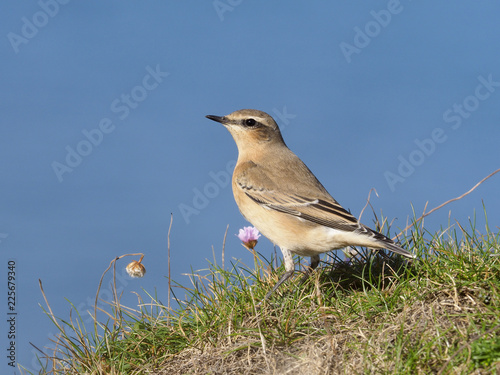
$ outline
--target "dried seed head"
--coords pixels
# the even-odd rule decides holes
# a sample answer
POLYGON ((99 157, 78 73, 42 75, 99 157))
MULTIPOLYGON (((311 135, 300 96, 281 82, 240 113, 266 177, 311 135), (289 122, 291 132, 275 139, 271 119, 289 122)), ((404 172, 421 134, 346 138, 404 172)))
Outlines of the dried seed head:
POLYGON ((126 270, 128 274, 132 277, 136 277, 137 278, 145 276, 146 270, 144 266, 141 262, 133 261, 127 265, 126 270))

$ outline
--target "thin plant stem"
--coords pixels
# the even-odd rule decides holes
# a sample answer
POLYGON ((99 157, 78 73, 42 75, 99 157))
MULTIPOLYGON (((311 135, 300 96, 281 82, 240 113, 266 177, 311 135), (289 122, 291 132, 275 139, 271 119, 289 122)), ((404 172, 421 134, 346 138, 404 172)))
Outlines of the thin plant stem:
POLYGON ((170 254, 171 248, 170 237, 173 220, 173 215, 171 212, 171 215, 169 227, 167 237, 167 241, 168 261, 168 299, 167 303, 168 311, 171 311, 171 259, 171 252, 170 254))
POLYGON ((225 247, 227 235, 229 227, 229 224, 228 224, 225 232, 223 241, 222 250, 222 268, 224 271, 225 267, 225 247))
POLYGON ((499 168, 481 180, 468 191, 461 195, 455 198, 449 200, 443 203, 426 213, 425 212, 428 202, 426 204, 422 216, 420 217, 411 224, 406 227, 398 234, 392 239, 395 240, 401 236, 402 234, 429 215, 439 209, 450 203, 461 199, 466 196, 472 192, 484 182, 491 177, 500 171, 499 168))

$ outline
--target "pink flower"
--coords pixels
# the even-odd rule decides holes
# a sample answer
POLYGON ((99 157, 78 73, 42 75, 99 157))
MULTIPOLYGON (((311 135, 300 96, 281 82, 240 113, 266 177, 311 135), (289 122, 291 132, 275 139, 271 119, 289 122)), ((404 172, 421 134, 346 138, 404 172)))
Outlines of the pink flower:
POLYGON ((258 238, 261 236, 258 230, 254 227, 243 227, 245 228, 239 230, 238 238, 240 239, 245 247, 253 250, 257 243, 258 238))

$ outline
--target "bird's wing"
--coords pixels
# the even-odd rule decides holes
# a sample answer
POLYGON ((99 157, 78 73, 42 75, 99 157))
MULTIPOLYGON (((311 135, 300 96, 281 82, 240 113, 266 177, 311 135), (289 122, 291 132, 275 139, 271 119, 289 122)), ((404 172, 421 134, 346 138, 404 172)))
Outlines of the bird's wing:
POLYGON ((295 216, 302 219, 339 230, 352 231, 360 230, 360 225, 355 217, 346 210, 328 194, 312 174, 308 175, 305 181, 303 172, 299 177, 302 185, 295 184, 288 187, 280 177, 266 172, 266 168, 258 168, 253 163, 248 165, 238 173, 235 179, 235 187, 242 190, 251 200, 263 207, 295 216))
POLYGON ((296 181, 301 181, 301 184, 292 183, 288 187, 278 170, 273 176, 264 168, 257 168, 256 163, 249 163, 237 171, 234 181, 234 187, 243 191, 245 195, 257 204, 265 208, 288 214, 307 221, 338 230, 349 232, 354 232, 359 235, 368 237, 390 250, 405 256, 413 258, 413 254, 397 245, 389 238, 363 225, 350 213, 345 209, 332 197, 328 193, 307 168, 308 175, 304 170, 296 176, 296 181))

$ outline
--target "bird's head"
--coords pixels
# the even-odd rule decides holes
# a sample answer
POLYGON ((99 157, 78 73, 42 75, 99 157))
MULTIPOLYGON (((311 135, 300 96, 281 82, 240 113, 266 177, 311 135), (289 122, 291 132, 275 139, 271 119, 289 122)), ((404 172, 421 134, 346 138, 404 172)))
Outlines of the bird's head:
POLYGON ((235 141, 240 152, 244 152, 248 148, 259 148, 259 146, 264 146, 268 144, 284 144, 282 136, 278 126, 272 117, 266 113, 258 110, 248 109, 242 109, 225 116, 220 116, 208 115, 205 117, 222 124, 229 130, 235 141))

